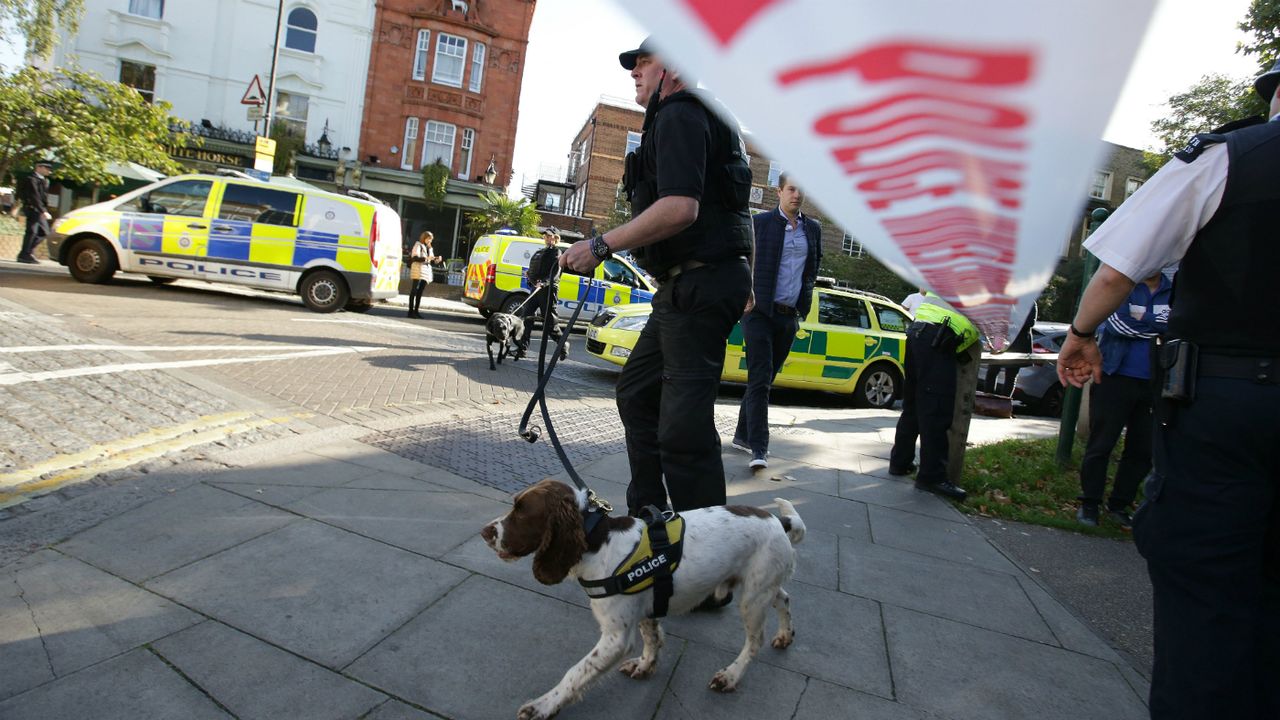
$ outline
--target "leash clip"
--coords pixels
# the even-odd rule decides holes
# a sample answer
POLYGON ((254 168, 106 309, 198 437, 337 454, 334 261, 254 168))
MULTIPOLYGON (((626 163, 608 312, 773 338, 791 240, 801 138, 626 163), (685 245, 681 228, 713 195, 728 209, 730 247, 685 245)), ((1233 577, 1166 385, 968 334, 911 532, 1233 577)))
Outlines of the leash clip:
POLYGON ((587 488, 587 504, 589 509, 598 509, 607 514, 613 511, 611 504, 601 498, 592 490, 587 488))
POLYGON ((540 437, 541 433, 541 428, 535 425, 530 427, 526 430, 518 434, 530 444, 536 443, 540 437))

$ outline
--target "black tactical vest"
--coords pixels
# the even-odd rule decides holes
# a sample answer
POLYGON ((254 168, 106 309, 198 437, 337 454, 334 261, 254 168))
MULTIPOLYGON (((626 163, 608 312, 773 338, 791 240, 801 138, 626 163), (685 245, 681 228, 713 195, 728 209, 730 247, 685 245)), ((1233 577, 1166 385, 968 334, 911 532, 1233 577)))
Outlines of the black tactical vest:
POLYGON ((1201 135, 1180 157, 1195 159, 1197 146, 1226 142, 1230 168, 1220 208, 1194 239, 1181 262, 1176 276, 1168 335, 1194 342, 1204 350, 1228 354, 1268 356, 1280 356, 1280 312, 1265 298, 1280 269, 1280 121, 1273 121, 1219 135, 1201 135))
POLYGON ((639 148, 627 157, 624 185, 635 218, 657 200, 657 160, 665 150, 654 146, 649 131, 658 113, 675 103, 694 102, 705 112, 711 129, 712 145, 709 149, 702 196, 699 200, 699 213, 694 223, 670 238, 631 251, 640 266, 655 277, 661 277, 672 267, 688 260, 694 260, 711 263, 749 255, 752 249, 751 221, 748 206, 751 176, 744 145, 737 130, 730 127, 704 105, 707 100, 687 91, 681 91, 661 100, 646 117, 644 133, 639 148))

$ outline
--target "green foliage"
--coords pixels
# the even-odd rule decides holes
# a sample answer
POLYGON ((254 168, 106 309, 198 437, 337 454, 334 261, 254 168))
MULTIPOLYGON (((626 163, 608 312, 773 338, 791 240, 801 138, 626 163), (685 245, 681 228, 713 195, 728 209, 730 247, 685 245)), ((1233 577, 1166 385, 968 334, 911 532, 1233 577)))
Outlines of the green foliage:
POLYGON ((606 232, 622 225, 631 220, 632 216, 629 203, 624 196, 621 181, 615 191, 615 200, 614 204, 605 220, 600 223, 597 229, 602 233, 606 232))
POLYGON ((447 191, 447 183, 449 176, 449 170, 438 158, 436 161, 423 167, 422 171, 423 185, 423 197, 428 205, 437 208, 441 207, 447 191))
POLYGON ((168 174, 181 173, 181 167, 168 156, 164 144, 174 142, 170 127, 173 122, 169 114, 170 104, 162 102, 150 104, 131 88, 78 69, 61 69, 51 72, 27 68, 0 80, 0 178, 7 178, 12 171, 30 167, 38 160, 51 156, 57 160, 56 177, 80 183, 117 184, 122 180, 106 170, 107 163, 132 161, 168 174))
POLYGON ((858 259, 841 253, 825 253, 819 275, 828 276, 847 282, 856 289, 885 295, 897 303, 917 289, 904 281, 891 271, 869 255, 865 254, 858 259))
POLYGON ((1171 97, 1167 102, 1170 112, 1151 123, 1152 130, 1162 142, 1162 149, 1147 160, 1148 165, 1155 164, 1157 168, 1169 160, 1176 151, 1183 149, 1194 134, 1208 132, 1231 121, 1265 113, 1267 108, 1252 87, 1252 78, 1235 80, 1220 74, 1210 74, 1203 77, 1189 89, 1171 97))
POLYGON ((1071 257, 1060 260, 1054 274, 1037 302, 1039 320, 1049 322, 1070 322, 1075 313, 1075 308, 1080 296, 1083 267, 1083 257, 1071 257))
POLYGON ((1280 0, 1253 0, 1246 14, 1246 19, 1237 25, 1239 29, 1254 36, 1252 42, 1238 44, 1237 51, 1247 56, 1257 55, 1261 71, 1269 70, 1280 57, 1280 0))
POLYGON ((305 147, 305 138, 296 132, 286 123, 273 121, 270 138, 276 141, 276 147, 273 162, 273 174, 282 176, 293 174, 295 156, 305 147))
POLYGON ((8 34, 15 28, 24 41, 23 45, 37 56, 45 56, 58 40, 58 26, 72 34, 76 33, 83 10, 84 0, 0 0, 0 41, 8 42, 12 39, 8 34))
POLYGON ((522 236, 536 236, 541 222, 541 216, 527 199, 513 199, 497 191, 485 191, 480 196, 485 205, 483 209, 466 214, 467 231, 473 239, 508 226, 522 236))

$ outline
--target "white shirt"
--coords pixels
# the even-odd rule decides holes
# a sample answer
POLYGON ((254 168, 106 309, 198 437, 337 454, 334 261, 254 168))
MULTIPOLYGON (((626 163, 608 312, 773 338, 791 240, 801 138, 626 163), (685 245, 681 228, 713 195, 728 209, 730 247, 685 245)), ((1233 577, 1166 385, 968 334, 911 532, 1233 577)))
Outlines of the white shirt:
POLYGON ((1169 161, 1132 196, 1122 204, 1083 245, 1102 261, 1135 282, 1153 275, 1182 258, 1196 235, 1218 211, 1224 193, 1228 170, 1227 145, 1223 142, 1208 147, 1191 163, 1175 158, 1169 161))
POLYGON ((900 304, 914 316, 915 313, 920 304, 924 302, 924 294, 917 292, 908 295, 900 304))

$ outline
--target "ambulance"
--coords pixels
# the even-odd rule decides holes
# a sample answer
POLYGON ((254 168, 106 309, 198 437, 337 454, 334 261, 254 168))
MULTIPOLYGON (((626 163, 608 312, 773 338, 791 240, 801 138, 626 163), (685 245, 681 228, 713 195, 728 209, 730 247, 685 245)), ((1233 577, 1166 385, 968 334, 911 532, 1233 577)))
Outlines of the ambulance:
POLYGON ((117 270, 144 274, 159 285, 187 278, 298 294, 313 312, 367 311, 374 301, 398 295, 401 258, 401 222, 398 214, 370 196, 355 197, 326 192, 286 177, 261 181, 239 174, 217 175, 196 174, 165 179, 107 201, 72 211, 57 221, 49 241, 50 257, 65 265, 76 280, 88 283, 107 283, 117 270))
MULTIPOLYGON (((522 305, 532 292, 532 286, 527 276, 528 267, 533 254, 546 245, 541 239, 501 232, 480 237, 474 245, 465 274, 463 301, 477 308, 486 317, 495 312, 511 313, 522 305)), ((590 278, 564 271, 561 276, 558 295, 558 314, 572 313, 579 305, 583 306, 580 318, 589 319, 607 307, 650 302, 657 287, 645 274, 624 257, 614 256, 599 264, 590 278)), ((570 245, 560 242, 559 247, 564 252, 570 245)))

